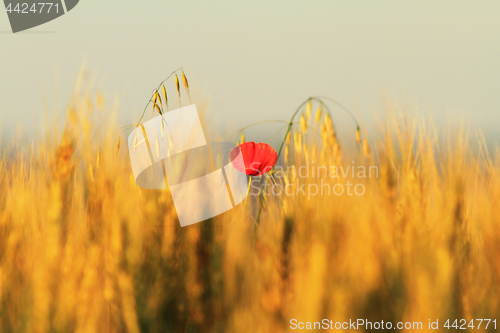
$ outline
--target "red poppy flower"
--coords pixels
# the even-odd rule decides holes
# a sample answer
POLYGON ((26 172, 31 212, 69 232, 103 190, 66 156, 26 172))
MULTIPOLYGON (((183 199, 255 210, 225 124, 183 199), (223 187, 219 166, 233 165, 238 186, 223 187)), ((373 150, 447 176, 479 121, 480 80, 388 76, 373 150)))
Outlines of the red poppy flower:
POLYGON ((269 145, 264 143, 246 142, 233 149, 230 153, 230 156, 233 166, 238 170, 252 176, 259 176, 264 174, 271 170, 276 162, 277 158, 277 152, 269 145), (237 158, 240 153, 241 150, 242 159, 237 158))

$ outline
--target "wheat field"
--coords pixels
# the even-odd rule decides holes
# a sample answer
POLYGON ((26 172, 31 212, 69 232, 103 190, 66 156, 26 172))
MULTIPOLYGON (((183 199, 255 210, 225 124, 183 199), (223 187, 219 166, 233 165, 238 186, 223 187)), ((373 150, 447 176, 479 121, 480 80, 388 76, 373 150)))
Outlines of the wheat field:
MULTIPOLYGON (((336 138, 330 118, 325 111, 316 116, 309 103, 299 113, 300 120, 286 139, 280 161, 298 167, 314 162, 328 166, 377 166, 377 177, 355 179, 365 190, 363 195, 306 195, 254 196, 230 211, 204 222, 181 228, 169 192, 140 189, 134 182, 127 153, 126 138, 113 122, 116 113, 104 123, 96 122, 96 116, 114 112, 102 96, 88 91, 77 93, 64 113, 65 127, 59 132, 56 126, 43 137, 30 141, 14 140, 3 145, 0 164, 0 332, 289 332, 291 319, 314 322, 327 318, 337 322, 360 318, 373 321, 422 322, 425 332, 429 320, 495 318, 500 312, 500 218, 496 214, 500 196, 500 163, 483 149, 473 154, 467 138, 460 134, 443 141, 447 129, 437 130, 428 124, 393 116, 383 130, 384 135, 368 147, 369 133, 352 133, 352 138, 336 138), (357 150, 340 149, 339 141, 361 141, 357 150)), ((262 180, 271 184, 278 181, 296 186, 321 183, 321 178, 291 173, 279 180, 269 177, 262 180)), ((352 175, 322 179, 330 185, 347 183, 352 175)), ((484 326, 473 331, 485 331, 484 326)))

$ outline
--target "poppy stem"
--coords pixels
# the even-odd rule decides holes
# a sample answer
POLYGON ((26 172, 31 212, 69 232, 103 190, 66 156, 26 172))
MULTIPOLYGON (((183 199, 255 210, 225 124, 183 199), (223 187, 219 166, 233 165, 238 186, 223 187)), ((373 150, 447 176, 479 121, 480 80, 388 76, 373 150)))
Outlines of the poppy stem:
POLYGON ((250 191, 251 181, 252 183, 252 178, 253 177, 249 176, 249 180, 248 184, 247 193, 244 204, 244 208, 245 208, 248 200, 248 196, 250 191))

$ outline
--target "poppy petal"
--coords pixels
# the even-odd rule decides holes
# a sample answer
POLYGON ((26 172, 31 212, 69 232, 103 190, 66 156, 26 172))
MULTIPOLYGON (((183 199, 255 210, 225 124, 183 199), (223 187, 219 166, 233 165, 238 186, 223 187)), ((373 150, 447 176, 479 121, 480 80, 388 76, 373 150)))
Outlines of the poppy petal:
POLYGON ((277 158, 277 153, 272 147, 265 143, 245 142, 231 151, 230 155, 234 168, 251 176, 259 176, 268 172, 275 165, 277 158), (242 160, 236 158, 240 153, 241 151, 242 160))

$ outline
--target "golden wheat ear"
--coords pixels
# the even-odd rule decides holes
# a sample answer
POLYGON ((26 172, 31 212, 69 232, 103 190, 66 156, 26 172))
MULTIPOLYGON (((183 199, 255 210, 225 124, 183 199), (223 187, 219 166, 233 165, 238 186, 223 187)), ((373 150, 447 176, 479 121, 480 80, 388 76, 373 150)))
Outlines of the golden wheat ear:
POLYGON ((160 107, 163 111, 163 106, 161 97, 158 90, 156 90, 155 94, 157 97, 156 96, 157 105, 158 103, 160 107))
POLYGON ((161 104, 161 99, 158 91, 156 91, 154 95, 153 102, 153 114, 155 110, 161 115, 163 114, 162 109, 160 106, 161 104), (158 103, 159 101, 160 105, 158 103))
POLYGON ((155 96, 156 96, 155 99, 154 106, 160 115, 160 116, 163 115, 163 110, 162 112, 163 106, 161 103, 161 99, 160 94, 157 89, 155 96), (158 102, 160 103, 158 106, 158 102))
POLYGON ((121 137, 118 137, 117 143, 116 146, 116 154, 118 155, 121 143, 121 137))
POLYGON ((305 111, 306 117, 306 122, 308 123, 310 118, 312 106, 312 103, 313 102, 309 101, 306 106, 306 113, 305 111))
POLYGON ((151 115, 153 118, 155 111, 156 97, 157 99, 156 92, 153 97, 152 106, 152 115, 151 115))
POLYGON ((99 167, 100 163, 100 160, 101 152, 99 148, 96 159, 96 171, 99 167))
POLYGON ((315 121, 316 124, 320 122, 322 113, 322 110, 321 103, 316 112, 315 121))
POLYGON ((181 107, 181 97, 180 90, 179 79, 177 74, 175 74, 175 83, 178 95, 179 101, 179 107, 181 107))
POLYGON ((164 85, 162 85, 162 89, 165 102, 165 109, 168 113, 168 100, 167 93, 166 89, 164 85))
POLYGON ((188 98, 190 102, 191 103, 192 103, 191 100, 190 96, 189 87, 188 81, 183 70, 182 71, 182 78, 185 89, 188 96, 188 98))
POLYGON ((369 157, 371 153, 368 142, 365 138, 363 141, 363 150, 365 157, 369 157))
POLYGON ((303 113, 300 118, 300 129, 303 134, 306 134, 308 129, 307 126, 307 122, 306 118, 303 113))

